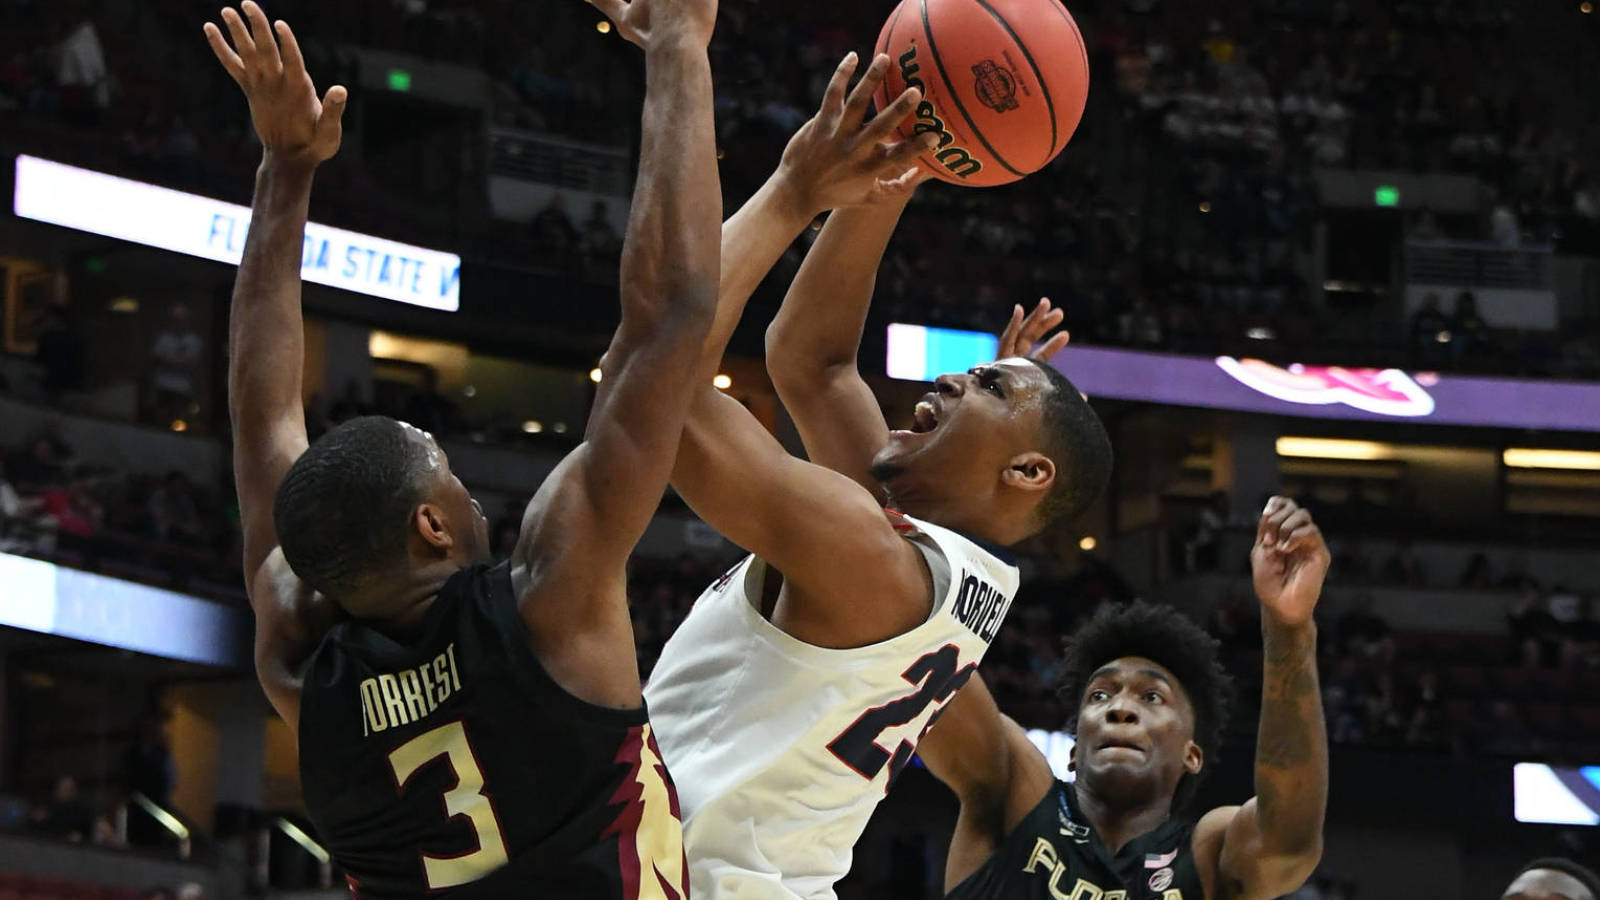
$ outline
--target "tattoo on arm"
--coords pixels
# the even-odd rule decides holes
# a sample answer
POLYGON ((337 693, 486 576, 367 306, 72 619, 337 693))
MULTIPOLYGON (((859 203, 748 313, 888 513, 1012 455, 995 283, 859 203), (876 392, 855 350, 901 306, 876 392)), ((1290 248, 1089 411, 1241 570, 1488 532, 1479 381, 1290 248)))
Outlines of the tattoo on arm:
POLYGON ((1328 767, 1326 733, 1317 671, 1315 626, 1284 627, 1268 622, 1263 625, 1265 644, 1262 703, 1256 761, 1257 802, 1264 839, 1289 850, 1315 843, 1320 834, 1326 804, 1328 767))

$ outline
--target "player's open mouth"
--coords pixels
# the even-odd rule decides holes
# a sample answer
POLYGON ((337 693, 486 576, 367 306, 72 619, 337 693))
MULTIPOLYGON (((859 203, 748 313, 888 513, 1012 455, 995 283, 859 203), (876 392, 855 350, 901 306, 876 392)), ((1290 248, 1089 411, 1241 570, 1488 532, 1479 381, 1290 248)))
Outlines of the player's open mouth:
POLYGON ((939 424, 937 411, 933 403, 927 400, 922 400, 917 403, 914 409, 913 424, 909 430, 913 433, 920 434, 928 433, 936 429, 939 424))

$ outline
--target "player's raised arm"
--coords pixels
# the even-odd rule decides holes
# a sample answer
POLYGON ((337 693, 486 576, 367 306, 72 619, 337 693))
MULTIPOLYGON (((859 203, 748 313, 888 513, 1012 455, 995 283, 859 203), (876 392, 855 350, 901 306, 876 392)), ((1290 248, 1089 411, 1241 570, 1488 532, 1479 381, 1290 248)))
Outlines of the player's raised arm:
POLYGON ((945 886, 947 892, 977 870, 1052 786, 1054 777, 1048 762, 1013 719, 1001 713, 981 677, 975 675, 940 714, 918 746, 918 755, 928 769, 957 795, 960 807, 947 858, 945 886))
POLYGON ((559 465, 527 507, 512 577, 537 655, 560 684, 583 700, 618 707, 638 706, 639 686, 625 601, 625 561, 658 507, 675 455, 706 335, 714 315, 720 263, 721 198, 714 144, 711 74, 707 51, 718 8, 715 0, 593 0, 625 37, 645 49, 646 80, 639 170, 621 260, 621 322, 602 363, 604 374, 582 444, 559 465))
MULTIPOLYGON (((793 418, 811 460, 840 472, 875 492, 882 489, 868 470, 874 455, 888 442, 888 428, 877 400, 859 372, 857 358, 881 260, 916 185, 932 176, 918 169, 908 189, 884 193, 876 202, 839 210, 831 216, 807 256, 766 336, 767 368, 783 404, 793 418)), ((1024 319, 1021 306, 1016 306, 995 358, 1030 357, 1046 360, 1068 342, 1065 332, 1034 350, 1036 342, 1062 322, 1063 314, 1044 300, 1024 319)))
POLYGON ((1328 787, 1328 750, 1317 670, 1316 629, 1312 616, 1331 560, 1326 544, 1309 513, 1287 498, 1274 497, 1263 512, 1251 556, 1254 586, 1261 603, 1264 644, 1263 695, 1255 764, 1256 796, 1242 806, 1213 810, 1198 823, 1195 841, 1202 867, 1215 866, 1212 896, 1242 900, 1265 900, 1297 890, 1314 870, 1321 856, 1328 787))
POLYGON ((320 634, 313 621, 326 603, 298 585, 275 585, 264 564, 279 544, 273 520, 274 497, 285 473, 308 446, 302 401, 303 336, 300 271, 303 238, 314 171, 339 149, 346 89, 332 86, 320 101, 292 32, 284 21, 272 25, 256 3, 245 0, 242 15, 230 8, 221 13, 232 44, 215 24, 206 23, 204 33, 219 61, 244 92, 265 153, 257 173, 250 226, 231 301, 229 335, 229 407, 233 433, 233 459, 243 535, 245 584, 257 617, 256 654, 258 673, 271 700, 292 727, 297 720, 298 695, 292 670, 320 634))

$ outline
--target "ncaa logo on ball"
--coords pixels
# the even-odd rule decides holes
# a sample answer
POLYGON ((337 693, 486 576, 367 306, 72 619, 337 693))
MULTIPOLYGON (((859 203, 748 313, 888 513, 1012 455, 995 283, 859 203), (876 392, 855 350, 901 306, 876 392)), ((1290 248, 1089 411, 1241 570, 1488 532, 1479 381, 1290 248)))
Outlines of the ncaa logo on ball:
POLYGON ((1016 98, 1016 82, 1011 73, 991 59, 987 59, 973 66, 972 71, 975 77, 974 90, 978 98, 986 107, 1001 113, 1019 108, 1016 98))
POLYGON ((1163 868, 1153 873, 1149 880, 1149 888, 1153 891, 1159 892, 1164 891, 1171 886, 1174 879, 1174 871, 1170 868, 1163 868))

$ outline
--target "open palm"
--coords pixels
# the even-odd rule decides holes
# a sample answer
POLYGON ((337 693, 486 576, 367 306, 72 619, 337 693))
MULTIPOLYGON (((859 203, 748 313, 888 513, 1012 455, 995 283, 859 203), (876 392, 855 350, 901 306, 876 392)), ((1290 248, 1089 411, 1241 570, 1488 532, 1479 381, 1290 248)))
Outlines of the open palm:
POLYGON ((281 161, 315 166, 336 154, 342 139, 342 116, 349 95, 343 86, 332 86, 320 101, 291 28, 283 20, 272 25, 254 0, 243 0, 240 13, 228 7, 221 14, 232 40, 232 46, 215 24, 208 22, 203 29, 215 55, 246 95, 255 129, 266 151, 281 161))

